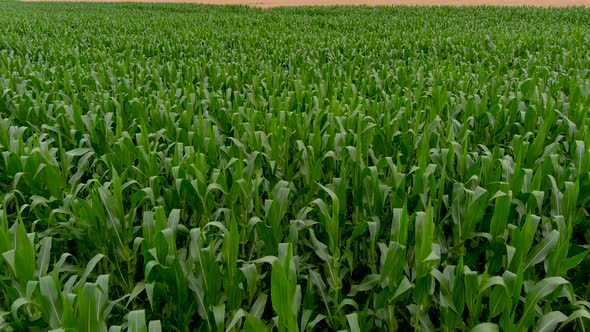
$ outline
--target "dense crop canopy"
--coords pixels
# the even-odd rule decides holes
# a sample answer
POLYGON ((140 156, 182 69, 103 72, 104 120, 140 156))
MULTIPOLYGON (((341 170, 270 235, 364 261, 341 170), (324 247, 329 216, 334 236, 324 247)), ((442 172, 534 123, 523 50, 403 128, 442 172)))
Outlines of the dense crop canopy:
POLYGON ((137 4, 35 4, 0 2, 0 330, 111 331, 224 331, 403 330, 550 331, 560 328, 582 330, 590 328, 590 13, 587 9, 413 8, 302 8, 262 10, 237 7, 137 4))

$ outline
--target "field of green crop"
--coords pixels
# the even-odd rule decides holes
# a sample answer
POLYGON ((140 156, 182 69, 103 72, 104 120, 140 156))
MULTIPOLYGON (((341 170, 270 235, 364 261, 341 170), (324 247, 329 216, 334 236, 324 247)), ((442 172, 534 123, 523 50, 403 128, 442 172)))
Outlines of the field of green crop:
POLYGON ((586 331, 590 323, 590 9, 461 8, 301 8, 262 10, 237 7, 131 4, 46 4, 0 2, 0 331, 380 331, 555 331, 586 331))

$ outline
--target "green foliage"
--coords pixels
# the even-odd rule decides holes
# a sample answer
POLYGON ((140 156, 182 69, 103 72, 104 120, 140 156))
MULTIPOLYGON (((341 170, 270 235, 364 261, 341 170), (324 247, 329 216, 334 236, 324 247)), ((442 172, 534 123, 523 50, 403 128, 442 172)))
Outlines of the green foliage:
POLYGON ((590 14, 589 9, 475 8, 288 8, 267 10, 189 5, 38 3, 0 2, 0 331, 308 331, 321 330, 520 331, 587 330, 590 326, 590 60, 589 56, 590 14))

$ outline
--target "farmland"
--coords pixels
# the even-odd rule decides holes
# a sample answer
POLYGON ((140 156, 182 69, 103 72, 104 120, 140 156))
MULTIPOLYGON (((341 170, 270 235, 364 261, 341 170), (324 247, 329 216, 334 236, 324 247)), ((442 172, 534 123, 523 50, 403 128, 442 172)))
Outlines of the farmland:
POLYGON ((518 331, 588 330, 590 321, 590 10, 581 8, 324 7, 263 9, 173 4, 0 3, 0 331, 313 331, 317 330, 518 331))
MULTIPOLYGON (((67 2, 121 2, 176 3, 210 4, 223 5, 243 5, 260 8, 288 7, 307 6, 426 6, 503 6, 556 7, 569 7, 573 6, 586 7, 590 7, 590 0, 61 0, 67 2)), ((24 1, 36 2, 40 1, 55 2, 58 0, 21 0, 24 1)))

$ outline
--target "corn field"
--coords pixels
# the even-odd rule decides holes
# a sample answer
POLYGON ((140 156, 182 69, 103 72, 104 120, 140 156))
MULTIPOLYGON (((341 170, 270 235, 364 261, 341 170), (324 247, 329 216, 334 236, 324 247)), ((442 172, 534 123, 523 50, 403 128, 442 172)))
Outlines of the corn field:
POLYGON ((0 7, 0 331, 8 331, 457 331, 587 331, 590 326, 590 9, 353 7, 270 9, 163 4, 3 3, 0 7))

